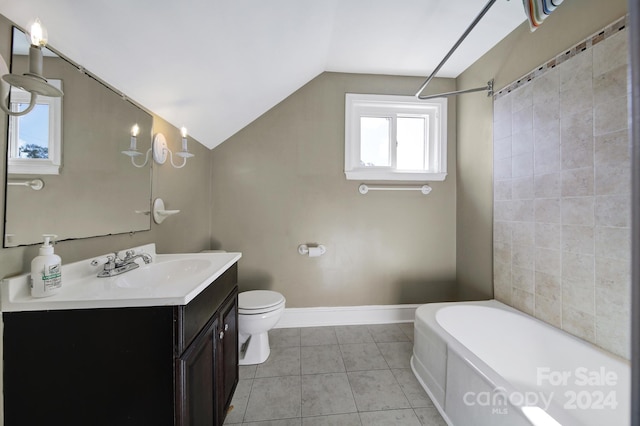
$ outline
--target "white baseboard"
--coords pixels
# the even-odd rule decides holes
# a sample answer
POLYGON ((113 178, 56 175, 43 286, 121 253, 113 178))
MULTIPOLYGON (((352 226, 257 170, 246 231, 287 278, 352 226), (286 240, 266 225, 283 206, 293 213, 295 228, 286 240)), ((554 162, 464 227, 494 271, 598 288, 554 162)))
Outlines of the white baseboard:
POLYGON ((290 308, 285 308, 282 317, 274 328, 287 328, 321 326, 330 326, 392 323, 413 322, 416 309, 422 305, 407 304, 405 305, 384 305, 362 306, 332 307, 290 308))

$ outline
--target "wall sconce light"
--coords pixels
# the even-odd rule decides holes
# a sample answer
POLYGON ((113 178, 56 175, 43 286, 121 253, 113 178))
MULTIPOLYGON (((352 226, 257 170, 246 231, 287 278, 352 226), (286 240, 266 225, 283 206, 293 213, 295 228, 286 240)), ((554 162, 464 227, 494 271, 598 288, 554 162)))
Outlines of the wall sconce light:
POLYGON ((135 162, 135 157, 143 155, 137 148, 137 136, 139 133, 139 128, 136 123, 131 130, 131 136, 129 149, 121 152, 130 157, 132 164, 136 167, 140 168, 145 166, 149 159, 149 154, 153 152, 153 159, 158 164, 165 164, 168 155, 171 165, 175 168, 181 168, 185 166, 188 158, 194 157, 194 154, 188 152, 187 131, 186 127, 181 128, 182 143, 180 151, 176 152, 176 156, 183 158, 182 165, 176 165, 173 161, 173 153, 168 148, 166 140, 162 133, 155 134, 153 140, 152 147, 147 150, 145 157, 144 163, 140 165, 135 162))
POLYGON ((48 83, 46 79, 42 76, 43 60, 42 47, 46 46, 47 38, 46 30, 41 25, 37 18, 30 28, 30 31, 27 36, 30 43, 29 54, 29 72, 22 74, 24 75, 8 74, 1 76, 3 80, 10 85, 24 90, 31 94, 31 98, 28 107, 21 111, 12 111, 2 102, 0 102, 0 108, 6 113, 11 116, 21 116, 30 112, 36 105, 37 95, 52 97, 63 97, 62 91, 48 83))

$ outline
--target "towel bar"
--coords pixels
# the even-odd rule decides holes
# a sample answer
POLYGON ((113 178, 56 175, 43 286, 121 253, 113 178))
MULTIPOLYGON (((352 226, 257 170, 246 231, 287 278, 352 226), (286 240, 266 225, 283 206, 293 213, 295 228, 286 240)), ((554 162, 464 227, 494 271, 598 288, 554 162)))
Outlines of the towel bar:
POLYGON ((432 189, 429 185, 415 186, 370 186, 365 184, 361 184, 358 188, 359 193, 363 195, 367 193, 371 190, 384 190, 391 191, 395 190, 406 191, 421 191, 422 194, 426 195, 430 193, 432 189))

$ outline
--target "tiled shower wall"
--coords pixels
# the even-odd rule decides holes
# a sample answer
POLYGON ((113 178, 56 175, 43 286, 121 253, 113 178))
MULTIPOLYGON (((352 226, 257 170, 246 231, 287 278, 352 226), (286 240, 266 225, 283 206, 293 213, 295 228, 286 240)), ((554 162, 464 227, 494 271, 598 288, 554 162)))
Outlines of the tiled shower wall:
POLYGON ((627 104, 627 34, 623 23, 618 27, 600 34, 579 45, 573 56, 558 57, 528 76, 518 88, 497 95, 494 104, 494 292, 497 299, 616 354, 630 358, 630 169, 627 104))

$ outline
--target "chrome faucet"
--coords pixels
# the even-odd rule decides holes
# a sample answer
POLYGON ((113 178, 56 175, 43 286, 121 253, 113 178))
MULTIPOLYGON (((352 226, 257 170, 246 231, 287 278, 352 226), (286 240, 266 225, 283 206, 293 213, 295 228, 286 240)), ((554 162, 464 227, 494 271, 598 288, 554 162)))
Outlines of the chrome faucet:
POLYGON ((104 265, 103 270, 98 273, 97 277, 102 278, 115 276, 130 271, 139 267, 139 265, 135 260, 141 257, 146 265, 152 262, 152 256, 146 253, 142 253, 136 254, 134 250, 129 250, 125 252, 125 259, 120 259, 117 252, 114 252, 113 255, 108 255, 104 257, 95 259, 91 263, 92 266, 104 265))

